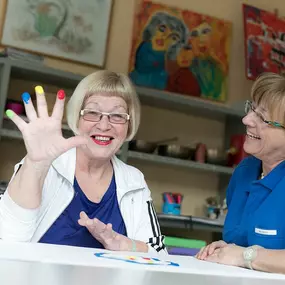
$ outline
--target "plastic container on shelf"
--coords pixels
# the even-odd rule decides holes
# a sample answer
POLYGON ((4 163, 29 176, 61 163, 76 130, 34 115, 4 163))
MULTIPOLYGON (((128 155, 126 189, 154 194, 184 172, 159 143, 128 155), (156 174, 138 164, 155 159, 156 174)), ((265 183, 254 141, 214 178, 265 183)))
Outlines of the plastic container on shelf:
POLYGON ((9 109, 13 111, 18 115, 20 115, 24 114, 24 106, 22 102, 14 100, 8 99, 6 103, 5 110, 9 109))
POLYGON ((170 255, 180 255, 193 256, 197 254, 202 247, 206 246, 206 242, 201 240, 188 239, 182 238, 172 237, 166 236, 164 242, 170 255))
POLYGON ((165 203, 167 202, 163 203, 162 213, 163 212, 165 214, 180 215, 181 211, 181 204, 173 203, 165 203))
POLYGON ((170 247, 172 248, 168 248, 168 253, 171 255, 177 255, 190 256, 194 256, 201 250, 197 248, 186 248, 174 247, 170 247))
POLYGON ((197 248, 199 249, 206 245, 206 242, 202 240, 189 239, 173 237, 166 236, 164 242, 167 247, 171 247, 190 248, 197 248))

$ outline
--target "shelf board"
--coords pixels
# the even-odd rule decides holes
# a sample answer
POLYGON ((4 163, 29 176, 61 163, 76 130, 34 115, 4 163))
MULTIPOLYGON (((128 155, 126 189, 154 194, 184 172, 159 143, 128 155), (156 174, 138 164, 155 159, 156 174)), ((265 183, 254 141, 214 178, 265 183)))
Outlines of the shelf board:
MULTIPOLYGON (((13 130, 5 128, 0 128, 0 138, 1 136, 3 137, 15 139, 22 140, 23 138, 21 132, 17 130, 13 130)), ((115 154, 118 156, 120 156, 122 154, 122 150, 121 149, 115 154)), ((67 130, 70 130, 68 126, 66 124, 67 130)), ((63 125, 63 130, 65 126, 66 125, 63 125)))
MULTIPOLYGON (((226 116, 230 116, 240 120, 244 114, 242 110, 236 109, 221 103, 185 95, 142 87, 140 86, 136 86, 136 90, 142 103, 150 106, 168 109, 174 111, 183 112, 192 115, 217 119, 221 120, 226 116)), ((11 66, 11 76, 17 78, 43 82, 48 84, 52 84, 62 88, 65 87, 70 88, 74 88, 84 76, 70 72, 63 71, 46 66, 40 62, 27 62, 19 60, 14 60, 7 58, 0 58, 0 64, 5 64, 11 66)))
POLYGON ((169 228, 182 229, 197 230, 201 230, 217 232, 222 232, 223 230, 223 224, 222 222, 218 220, 214 220, 206 218, 201 217, 189 216, 176 215, 164 214, 159 213, 157 216, 161 227, 169 228))
MULTIPOLYGON (((65 124, 62 124, 62 128, 63 130, 72 131, 67 124, 63 123, 65 124)), ((22 115, 17 115, 24 120, 26 122, 28 122, 28 118, 26 116, 22 115)), ((5 115, 4 114, 4 119, 7 120, 11 120, 5 115)))
MULTIPOLYGON (((9 138, 22 140, 23 138, 21 132, 17 130, 4 128, 1 128, 0 131, 0 136, 6 137, 9 138)), ((71 131, 67 125, 63 125, 63 130, 67 130, 71 131)))
POLYGON ((11 69, 11 77, 16 78, 29 80, 38 81, 54 85, 63 88, 63 87, 68 88, 75 88, 79 82, 84 76, 75 74, 71 72, 67 72, 45 66, 42 62, 27 62, 19 60, 14 60, 7 58, 0 58, 0 63, 4 62, 5 63, 10 65, 11 69))
POLYGON ((202 163, 194 162, 196 161, 177 159, 153 154, 141 153, 142 152, 129 151, 128 154, 128 158, 146 161, 158 164, 162 164, 166 165, 182 167, 204 171, 218 173, 223 174, 232 175, 233 171, 233 168, 229 167, 222 166, 210 164, 202 163))
POLYGON ((143 104, 155 107, 168 109, 174 111, 178 111, 186 113, 189 115, 211 118, 220 120, 225 118, 225 116, 230 116, 240 121, 244 114, 243 110, 230 107, 222 103, 218 103, 207 100, 200 98, 196 98, 192 96, 183 95, 169 92, 141 87, 137 86, 136 89, 139 95, 140 99, 143 104))
POLYGON ((13 130, 2 128, 0 130, 0 136, 6 137, 9 138, 22 140, 23 138, 21 132, 17 130, 13 130))

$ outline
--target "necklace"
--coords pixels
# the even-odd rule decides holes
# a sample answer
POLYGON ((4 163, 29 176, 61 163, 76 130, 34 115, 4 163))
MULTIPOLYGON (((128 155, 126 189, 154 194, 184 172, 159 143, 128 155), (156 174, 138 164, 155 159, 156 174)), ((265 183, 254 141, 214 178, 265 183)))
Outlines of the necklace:
POLYGON ((263 179, 264 177, 264 173, 262 171, 260 179, 263 179))

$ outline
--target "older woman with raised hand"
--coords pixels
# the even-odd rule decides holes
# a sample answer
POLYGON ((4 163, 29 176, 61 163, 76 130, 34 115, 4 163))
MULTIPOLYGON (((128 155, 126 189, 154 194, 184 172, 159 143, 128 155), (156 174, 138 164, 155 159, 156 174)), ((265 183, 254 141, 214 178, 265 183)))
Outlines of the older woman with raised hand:
POLYGON ((255 255, 256 247, 250 247, 256 245, 269 249, 285 249, 285 223, 283 218, 285 214, 285 115, 285 78, 280 75, 272 73, 265 73, 258 78, 253 85, 251 95, 252 101, 246 101, 245 108, 246 115, 243 119, 243 123, 246 127, 246 139, 244 145, 244 149, 250 156, 242 161, 236 168, 228 186, 227 195, 228 212, 225 222, 223 236, 224 241, 218 241, 211 244, 201 250, 197 256, 200 259, 207 260, 208 257, 216 253, 219 249, 227 247, 227 243, 233 243, 239 246, 246 247, 245 257, 249 251, 251 258, 255 255))
POLYGON ((11 241, 35 242, 97 248, 119 251, 136 251, 162 254, 166 252, 150 193, 142 173, 137 169, 122 162, 115 155, 125 141, 133 138, 139 126, 140 118, 140 104, 136 93, 128 77, 122 74, 106 71, 98 71, 84 78, 78 85, 69 101, 67 108, 67 117, 68 123, 75 136, 67 139, 63 138, 61 128, 65 97, 64 91, 60 90, 51 116, 49 116, 43 87, 39 86, 35 88, 37 100, 37 113, 35 110, 29 94, 25 92, 22 96, 29 122, 27 123, 10 110, 5 113, 14 122, 22 133, 27 152, 26 156, 15 168, 14 174, 0 203, 1 239, 11 241))

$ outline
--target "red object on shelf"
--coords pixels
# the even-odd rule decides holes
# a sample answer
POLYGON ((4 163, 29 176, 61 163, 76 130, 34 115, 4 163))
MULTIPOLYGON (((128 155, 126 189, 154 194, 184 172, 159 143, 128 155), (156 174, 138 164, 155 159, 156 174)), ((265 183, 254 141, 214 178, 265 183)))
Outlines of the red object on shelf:
POLYGON ((18 115, 20 115, 24 113, 24 107, 22 102, 20 102, 13 100, 7 100, 6 107, 6 109, 9 109, 13 111, 18 115))
POLYGON ((231 136, 230 145, 230 150, 228 156, 228 166, 233 167, 239 164, 244 158, 248 156, 248 154, 244 151, 243 146, 245 141, 246 135, 244 134, 238 134, 231 136))
POLYGON ((174 199, 177 204, 182 204, 183 195, 179 193, 172 193, 172 195, 174 199))
POLYGON ((206 145, 202 143, 198 143, 196 146, 195 156, 195 160, 196 162, 205 163, 206 157, 206 145))

